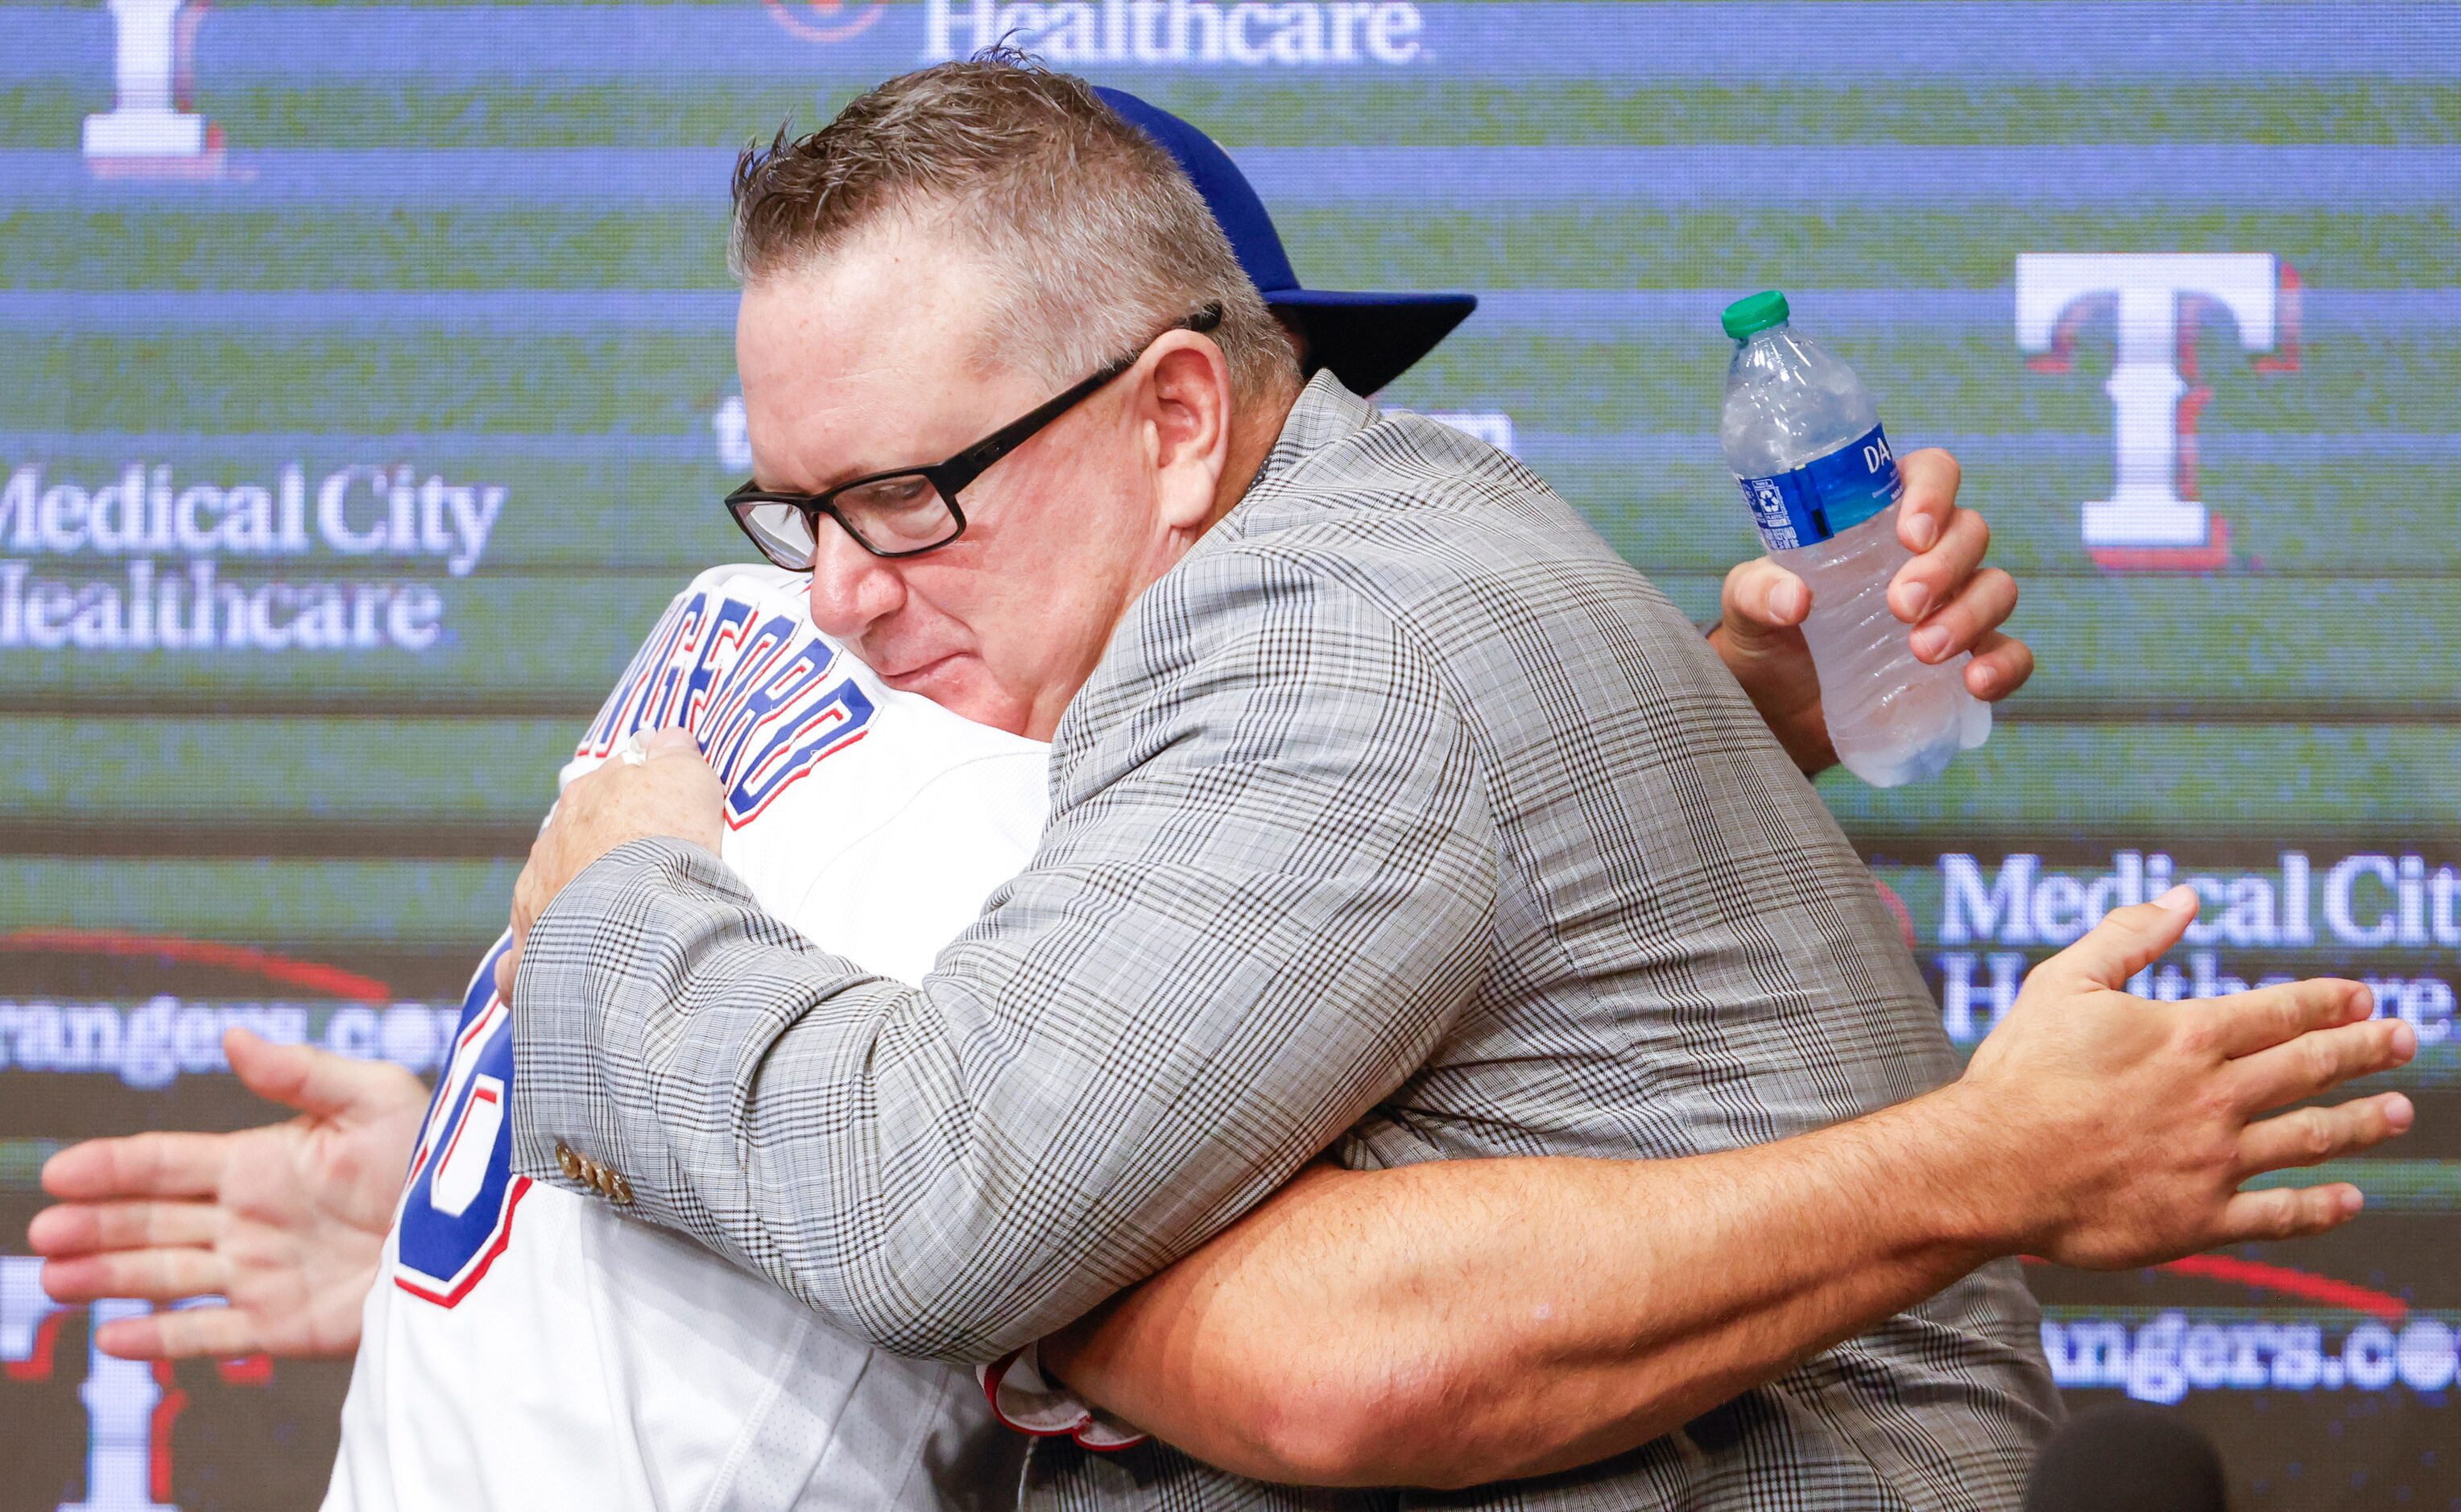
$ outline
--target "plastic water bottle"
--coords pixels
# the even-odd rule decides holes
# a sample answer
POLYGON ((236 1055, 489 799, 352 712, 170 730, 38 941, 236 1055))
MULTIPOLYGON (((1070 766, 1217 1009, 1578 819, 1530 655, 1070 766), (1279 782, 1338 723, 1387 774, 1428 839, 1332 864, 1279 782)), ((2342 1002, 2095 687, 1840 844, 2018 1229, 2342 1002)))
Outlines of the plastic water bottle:
POLYGON ((1849 366, 1790 329, 1787 298, 1773 289, 1736 302, 1723 311, 1723 328, 1739 344, 1726 378, 1720 439, 1769 554, 1808 585, 1812 604, 1803 628, 1817 672, 1830 733, 1842 764, 1865 782, 1883 788, 1932 777, 1945 770, 1958 751, 1982 745, 1991 728, 1991 710, 1963 687, 1964 653, 1933 667, 1912 655, 1908 627, 1892 613, 1885 598, 1892 579, 1912 555, 1896 535, 1899 475, 1872 399, 1849 366))

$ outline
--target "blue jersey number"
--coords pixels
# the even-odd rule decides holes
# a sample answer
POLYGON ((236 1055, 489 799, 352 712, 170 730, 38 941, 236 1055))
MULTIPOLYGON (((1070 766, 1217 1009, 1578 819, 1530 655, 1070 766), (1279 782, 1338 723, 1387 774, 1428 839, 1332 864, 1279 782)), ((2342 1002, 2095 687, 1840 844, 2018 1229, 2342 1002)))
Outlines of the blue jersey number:
POLYGON ((468 989, 453 1053, 434 1097, 412 1163, 398 1221, 396 1283, 402 1289, 440 1307, 454 1307, 476 1287, 509 1242, 514 1210, 531 1182, 509 1172, 509 1099, 513 1078, 510 1010, 495 992, 494 968, 510 944, 508 937, 488 953, 468 989))

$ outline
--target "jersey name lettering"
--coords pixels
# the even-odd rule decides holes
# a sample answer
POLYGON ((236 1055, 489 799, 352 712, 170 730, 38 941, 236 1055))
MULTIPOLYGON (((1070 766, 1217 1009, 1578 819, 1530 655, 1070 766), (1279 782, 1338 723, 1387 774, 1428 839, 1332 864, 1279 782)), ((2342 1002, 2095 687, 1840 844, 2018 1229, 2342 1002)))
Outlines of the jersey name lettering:
POLYGON ((576 754, 585 757, 607 757, 636 732, 679 726, 691 732, 725 787, 725 820, 739 829, 826 757, 861 738, 875 708, 854 678, 837 675, 840 652, 812 633, 801 616, 776 613, 751 602, 704 589, 690 593, 669 609, 632 662, 576 754))

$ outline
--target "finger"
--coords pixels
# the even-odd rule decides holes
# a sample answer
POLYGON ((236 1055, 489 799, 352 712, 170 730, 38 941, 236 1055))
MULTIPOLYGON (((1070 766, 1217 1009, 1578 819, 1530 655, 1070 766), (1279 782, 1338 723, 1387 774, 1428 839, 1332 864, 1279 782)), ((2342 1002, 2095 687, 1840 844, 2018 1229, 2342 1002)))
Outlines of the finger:
POLYGON ((94 1343, 107 1354, 129 1359, 177 1359, 205 1356, 224 1357, 260 1352, 266 1349, 262 1334, 248 1315, 224 1305, 168 1310, 111 1321, 95 1330, 94 1343))
POLYGON ((653 732, 642 742, 645 761, 678 756, 688 756, 700 759, 701 753, 696 740, 689 730, 671 727, 653 732))
POLYGON ((1939 538, 1956 511, 1956 500, 1961 479, 1961 467, 1951 454, 1938 448, 1924 448, 1896 458, 1903 489, 1898 503, 1898 531, 1901 543, 1915 553, 1927 552, 1939 538))
POLYGON ((621 756, 619 744, 617 754, 564 782, 541 827, 541 838, 557 823, 577 797, 593 793, 600 787, 612 780, 628 764, 621 756))
POLYGON ((2099 925, 2037 969, 2116 990, 2175 944, 2196 913, 2197 893, 2183 884, 2149 903, 2110 910, 2099 925))
POLYGON ((2240 1164, 2244 1177, 2274 1170, 2312 1165, 2368 1150, 2408 1132, 2416 1119, 2414 1106, 2401 1094, 2389 1093, 2336 1106, 2303 1108, 2255 1123, 2241 1133, 2240 1164))
MULTIPOLYGON (((481 969, 490 990, 498 996, 503 996, 502 974, 505 967, 506 959, 515 949, 515 937, 509 925, 482 960, 481 969)), ((477 990, 478 981, 475 975, 470 990, 477 990)))
POLYGON ((2372 996, 2363 984, 2336 978, 2314 978, 2186 1004, 2198 1028, 2223 1055, 2236 1059, 2287 1044, 2302 1035, 2367 1019, 2373 1009, 2372 996))
POLYGON ((2240 1106, 2253 1113, 2321 1095, 2356 1078, 2391 1070, 2408 1063, 2416 1053, 2416 1029, 2401 1019, 2374 1020, 2312 1032, 2290 1041, 2237 1059, 2229 1068, 2238 1095, 2240 1106))
POLYGON ((1765 557, 1739 565, 1727 574, 1722 595, 1722 616, 1730 629, 1755 633, 1798 626, 1808 614, 1810 605, 1810 591, 1798 576, 1765 557))
POLYGON ((2034 653, 2023 642, 1995 630, 1978 639, 1963 676, 1967 688, 1976 697, 1993 701, 2001 700, 2021 688, 2031 676, 2035 666, 2034 653))
POLYGON ((191 1202, 116 1202, 56 1205, 38 1213, 28 1227, 29 1246, 38 1255, 56 1257, 164 1246, 203 1246, 211 1244, 221 1231, 217 1207, 209 1203, 191 1202))
POLYGON ((1995 631, 2015 609, 2020 593, 2014 578, 1999 568, 1990 568, 1975 575, 1945 604, 1915 628, 1909 642, 1918 660, 1935 665, 1974 647, 1983 635, 1995 631))
POLYGON ((1990 528, 1979 514, 1961 509, 1950 517, 1939 543, 1901 566, 1891 582, 1888 596, 1890 610, 1905 623, 1914 624, 1958 593, 1980 565, 1988 548, 1990 528))
POLYGON ((87 1141, 57 1152, 45 1164, 41 1177, 45 1192, 64 1201, 97 1201, 142 1197, 174 1198, 211 1198, 218 1194, 227 1136, 151 1132, 128 1137, 87 1141))
POLYGON ((2347 1183, 2332 1183, 2311 1188, 2279 1188, 2235 1194, 2225 1205, 2215 1245, 2308 1237, 2330 1231, 2356 1217, 2365 1204, 2360 1189, 2347 1183))
MULTIPOLYGON (((637 775, 643 779, 632 797, 636 806, 614 834, 605 835, 574 860, 576 868, 562 874, 567 884, 585 868, 624 841, 655 836, 670 837, 717 852, 723 841, 719 817, 723 799, 721 785, 687 732, 660 731, 651 738, 648 760, 637 775)), ((541 912, 554 901, 551 896, 541 900, 541 912)))
POLYGON ((417 1093, 417 1078, 398 1066, 380 1060, 359 1060, 306 1046, 276 1044, 236 1026, 225 1033, 225 1052, 242 1083, 265 1098, 321 1118, 332 1118, 374 1108, 388 1107, 417 1093))
POLYGON ((138 1298, 164 1302, 224 1290, 228 1269, 213 1250, 192 1247, 171 1247, 123 1251, 47 1260, 41 1269, 41 1285, 52 1297, 63 1303, 88 1302, 104 1298, 138 1298))
POLYGON ((496 962, 495 976, 498 996, 507 1003, 511 1003, 519 962, 526 936, 535 918, 531 890, 544 863, 538 852, 546 844, 544 836, 533 850, 531 859, 516 881, 507 931, 508 939, 496 962))

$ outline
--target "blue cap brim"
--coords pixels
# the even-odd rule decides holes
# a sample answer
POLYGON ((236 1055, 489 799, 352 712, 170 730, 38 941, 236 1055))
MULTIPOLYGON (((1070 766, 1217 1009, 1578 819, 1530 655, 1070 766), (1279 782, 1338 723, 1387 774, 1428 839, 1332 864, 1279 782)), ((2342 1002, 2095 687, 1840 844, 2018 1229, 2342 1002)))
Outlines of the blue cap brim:
POLYGON ((1263 290, 1267 304, 1308 337, 1310 367, 1329 368, 1346 387, 1360 394, 1373 394, 1412 367, 1477 309, 1476 296, 1463 293, 1383 293, 1295 288, 1263 290))

